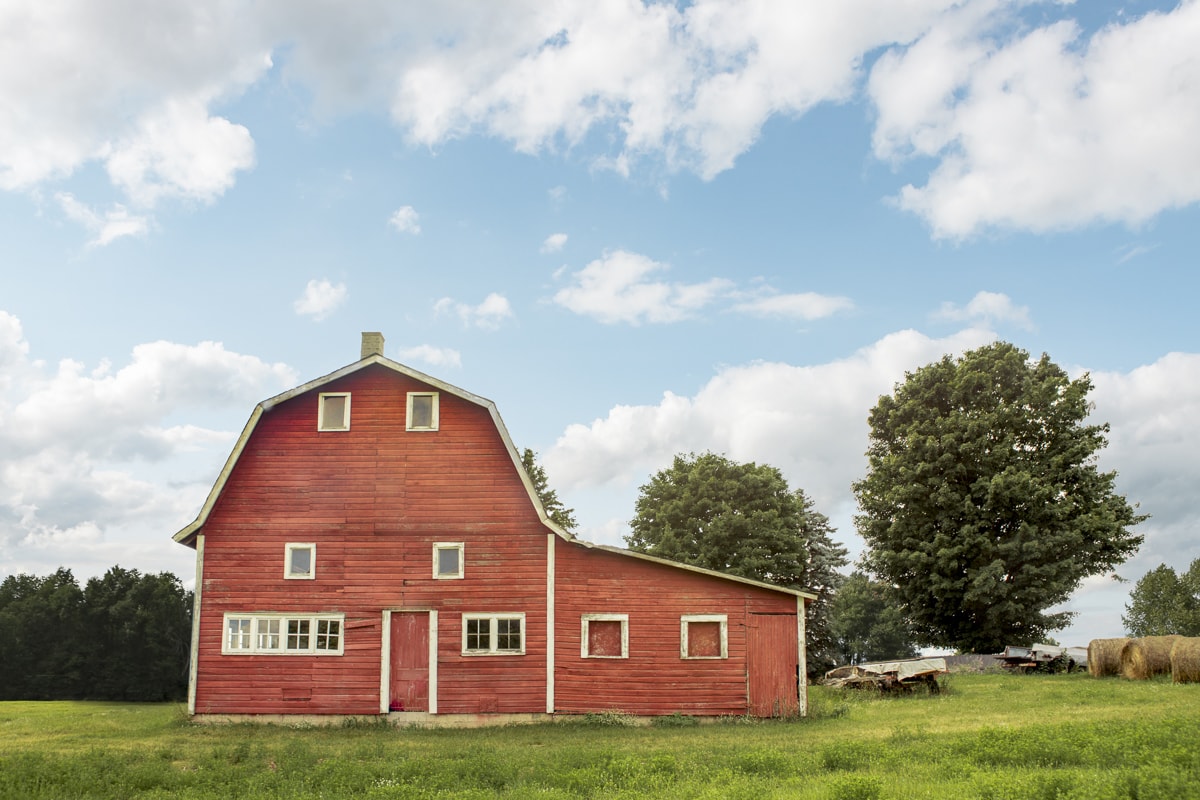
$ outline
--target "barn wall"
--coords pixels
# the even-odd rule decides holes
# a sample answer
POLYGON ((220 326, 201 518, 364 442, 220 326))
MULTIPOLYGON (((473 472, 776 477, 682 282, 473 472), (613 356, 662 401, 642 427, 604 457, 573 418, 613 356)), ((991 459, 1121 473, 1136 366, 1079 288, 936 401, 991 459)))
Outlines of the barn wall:
POLYGON ((205 525, 203 601, 199 623, 196 713, 375 714, 379 712, 383 609, 438 609, 438 712, 544 712, 546 631, 545 596, 546 534, 488 410, 442 391, 439 400, 440 424, 437 432, 405 432, 405 393, 433 388, 382 366, 370 366, 278 405, 262 415, 205 525), (221 655, 223 612, 344 612, 343 656, 221 655), (461 652, 461 614, 465 612, 524 612, 525 656, 464 656, 461 652), (317 432, 318 393, 351 391, 351 428, 345 432, 317 432), (465 579, 434 580, 431 544, 443 541, 465 542, 465 579), (313 542, 317 552, 315 580, 284 580, 284 545, 288 542, 313 542))
MULTIPOLYGON (((556 544, 556 624, 555 679, 556 711, 575 713, 610 708, 641 715, 680 713, 694 715, 746 714, 749 709, 747 665, 747 614, 756 613, 789 615, 795 625, 797 604, 796 597, 562 541, 556 544), (680 652, 680 617, 694 614, 726 614, 728 618, 728 658, 709 660, 682 659, 680 652), (628 614, 628 657, 619 659, 584 658, 581 654, 582 614, 628 614)), ((790 658, 793 666, 798 658, 792 636, 790 658)))

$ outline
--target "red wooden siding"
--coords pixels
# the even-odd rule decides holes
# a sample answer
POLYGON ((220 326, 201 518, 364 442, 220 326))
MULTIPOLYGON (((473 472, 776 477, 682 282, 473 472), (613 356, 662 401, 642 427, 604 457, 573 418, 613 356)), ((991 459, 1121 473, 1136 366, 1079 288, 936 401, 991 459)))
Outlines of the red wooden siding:
POLYGON ((795 638, 797 597, 558 540, 556 544, 556 615, 555 684, 556 710, 576 713, 610 708, 645 715, 680 713, 701 715, 744 714, 750 709, 748 682, 747 627, 751 614, 764 613, 791 620, 792 639, 779 643, 779 660, 788 662, 794 674, 798 657, 795 638), (581 619, 583 614, 628 614, 628 657, 617 659, 581 657, 581 619), (727 658, 682 659, 680 633, 681 616, 727 614, 727 658))
POLYGON ((204 526, 205 547, 196 690, 196 713, 379 713, 384 609, 438 609, 438 712, 544 712, 546 631, 545 598, 546 534, 488 410, 443 391, 439 399, 439 431, 406 432, 404 422, 406 392, 434 389, 384 366, 372 365, 275 406, 262 415, 204 526), (224 612, 345 613, 343 656, 222 655, 224 612), (524 612, 527 651, 521 656, 462 656, 460 615, 465 612, 524 612), (351 392, 350 431, 317 432, 318 393, 351 392), (465 579, 436 581, 432 576, 433 542, 464 542, 465 579), (316 543, 315 580, 284 580, 284 547, 287 542, 316 543))

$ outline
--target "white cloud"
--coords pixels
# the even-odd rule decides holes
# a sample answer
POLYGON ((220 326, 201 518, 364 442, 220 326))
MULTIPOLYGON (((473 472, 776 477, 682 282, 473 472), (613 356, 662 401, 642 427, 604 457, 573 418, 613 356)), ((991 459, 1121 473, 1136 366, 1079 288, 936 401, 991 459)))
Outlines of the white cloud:
POLYGON ((130 214, 124 206, 116 204, 102 215, 77 200, 72 194, 63 192, 55 195, 64 213, 68 218, 84 227, 92 236, 88 246, 104 246, 122 237, 145 235, 150 227, 147 217, 130 214))
POLYGON ((789 294, 765 294, 737 303, 734 307, 735 311, 763 317, 780 317, 804 320, 812 320, 825 318, 839 312, 852 309, 855 305, 849 298, 838 296, 829 296, 810 292, 789 294))
POLYGON ((416 361, 425 363, 438 367, 448 367, 459 368, 462 364, 460 351, 450 348, 441 348, 429 345, 419 345, 400 349, 399 356, 402 361, 416 361))
POLYGON ((976 12, 988 4, 970 4, 935 27, 907 50, 892 50, 880 58, 872 70, 869 92, 878 109, 874 151, 882 158, 934 157, 937 163, 924 186, 905 185, 897 199, 900 206, 925 218, 936 237, 963 238, 993 227, 1044 231, 1080 227, 1096 220, 1137 226, 1160 212, 1200 201, 1200 94, 1200 62, 1195 53, 1200 34, 1200 3, 1187 0, 1168 13, 1153 12, 1124 24, 1109 25, 1085 40, 1075 22, 1063 20, 997 43, 994 30, 1007 22, 1002 15, 987 17, 976 12))
POLYGON ((1033 328, 1028 306, 1016 306, 1008 296, 1002 293, 980 291, 963 307, 950 302, 944 302, 938 311, 932 315, 934 319, 939 320, 957 322, 968 321, 990 326, 1000 323, 1009 322, 1029 331, 1033 328))
POLYGON ((108 362, 89 369, 77 361, 64 360, 52 371, 30 358, 18 318, 0 311, 0 565, 0 573, 28 572, 42 575, 64 564, 97 575, 114 564, 136 563, 140 569, 169 569, 186 578, 190 555, 168 537, 196 513, 249 407, 297 381, 293 369, 228 351, 220 343, 206 342, 192 346, 160 341, 135 346, 128 363, 115 370, 108 362), (229 430, 172 423, 180 413, 194 418, 203 412, 232 422, 229 430))
POLYGON ((106 161, 106 168, 113 182, 138 204, 151 207, 164 197, 176 197, 211 202, 232 186, 237 172, 250 169, 255 162, 253 141, 248 130, 223 118, 209 116, 207 109, 211 98, 173 98, 144 114, 128 136, 114 143, 106 161))
POLYGON ((493 291, 480 304, 473 306, 455 301, 451 298, 443 298, 436 302, 433 310, 438 314, 453 314, 459 317, 464 325, 489 330, 497 330, 507 320, 513 318, 514 314, 507 298, 493 291))
POLYGON ((302 296, 294 302, 294 309, 297 314, 309 316, 316 321, 321 321, 329 316, 344 303, 348 295, 347 288, 343 282, 335 285, 326 279, 318 280, 314 279, 309 281, 302 296))
POLYGON ((731 290, 732 283, 723 279, 714 279, 698 284, 667 283, 650 279, 653 274, 666 271, 669 267, 640 254, 618 250, 592 262, 572 276, 573 285, 558 291, 554 296, 555 302, 578 314, 592 317, 604 323, 670 323, 689 318, 731 290))
POLYGON ((561 251, 565 245, 568 239, 568 235, 564 233, 556 233, 546 237, 539 251, 544 254, 556 253, 561 251))
POLYGON ((396 210, 389 219, 389 225, 401 233, 418 234, 422 231, 419 224, 419 216, 415 209, 409 205, 405 205, 396 210))

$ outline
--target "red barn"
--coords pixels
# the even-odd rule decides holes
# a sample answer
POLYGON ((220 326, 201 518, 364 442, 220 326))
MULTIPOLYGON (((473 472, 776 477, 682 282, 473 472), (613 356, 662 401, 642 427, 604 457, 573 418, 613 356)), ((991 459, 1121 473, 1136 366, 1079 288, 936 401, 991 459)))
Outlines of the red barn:
POLYGON ((451 721, 539 719, 548 715, 617 710, 637 715, 785 715, 805 712, 804 603, 815 596, 575 539, 549 521, 494 403, 383 357, 383 336, 364 333, 361 360, 258 404, 197 517, 174 537, 196 551, 196 587, 188 711, 199 718, 273 717, 279 715, 393 715, 397 720, 451 721))

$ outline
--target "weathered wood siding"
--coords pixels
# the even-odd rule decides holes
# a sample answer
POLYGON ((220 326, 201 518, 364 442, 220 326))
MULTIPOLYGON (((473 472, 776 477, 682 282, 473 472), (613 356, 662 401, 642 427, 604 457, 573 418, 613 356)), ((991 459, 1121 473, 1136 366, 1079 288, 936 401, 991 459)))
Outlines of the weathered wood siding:
MULTIPOLYGON (((697 715, 746 714, 749 708, 747 649, 747 624, 749 613, 789 615, 794 632, 797 600, 792 596, 559 540, 556 544, 556 711, 581 712, 614 709, 645 716, 678 713, 697 715), (582 616, 586 614, 628 614, 628 657, 617 659, 581 657, 582 616), (681 616, 727 614, 727 659, 685 659, 681 657, 681 616)), ((795 634, 788 642, 779 642, 794 670, 798 658, 795 634)))
POLYGON ((204 527, 205 549, 196 688, 196 713, 306 713, 370 714, 379 712, 383 609, 438 609, 438 712, 544 712, 546 632, 546 533, 487 409, 443 391, 440 395, 438 432, 405 432, 406 392, 434 389, 388 368, 373 365, 284 402, 262 415, 204 527), (336 612, 345 614, 343 656, 222 655, 223 617, 223 613, 336 612), (518 656, 465 656, 461 653, 463 612, 524 612, 526 654, 518 656), (317 431, 318 394, 351 392, 350 431, 317 431), (465 543, 465 579, 433 579, 433 542, 465 543), (287 542, 316 543, 315 580, 285 580, 284 549, 287 542))

